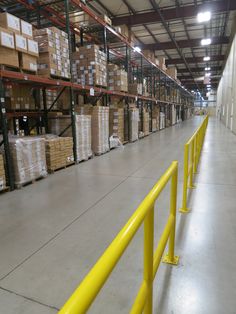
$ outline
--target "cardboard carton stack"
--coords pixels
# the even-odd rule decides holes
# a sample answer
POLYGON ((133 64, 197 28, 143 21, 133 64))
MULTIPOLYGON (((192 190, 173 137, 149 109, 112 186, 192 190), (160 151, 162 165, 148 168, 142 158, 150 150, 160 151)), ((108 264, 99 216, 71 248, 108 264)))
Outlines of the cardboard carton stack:
POLYGON ((4 155, 0 154, 0 191, 4 190, 6 187, 6 179, 5 174, 4 163, 3 156, 4 155))
POLYGON ((61 78, 70 79, 70 68, 69 53, 68 34, 60 30, 55 27, 51 27, 33 31, 35 39, 38 43, 39 47, 39 56, 38 73, 39 75, 48 77, 53 76, 61 78))
POLYGON ((152 132, 156 132, 157 130, 157 119, 156 118, 152 118, 152 132))
POLYGON ((109 78, 108 82, 108 86, 109 90, 120 91, 127 92, 128 90, 128 79, 127 72, 124 70, 120 69, 117 65, 113 64, 109 64, 108 67, 108 78, 109 78))
POLYGON ((129 121, 130 125, 129 132, 129 140, 130 142, 134 142, 134 141, 138 140, 139 136, 138 137, 139 129, 139 109, 137 108, 130 108, 129 111, 129 121))
POLYGON ((49 117, 49 132, 56 135, 64 137, 71 137, 72 135, 72 129, 70 126, 68 129, 68 125, 69 127, 71 123, 71 116, 69 115, 58 115, 60 116, 55 116, 49 117), (61 133, 66 129, 66 130, 62 135, 61 133))
POLYGON ((6 106, 7 110, 31 110, 35 109, 35 101, 33 95, 33 89, 31 86, 15 84, 6 84, 5 87, 6 95, 5 93, 6 99, 6 106))
POLYGON ((79 162, 83 160, 87 160, 93 155, 92 151, 91 126, 91 116, 89 115, 76 115, 76 126, 77 154, 77 161, 79 162))
POLYGON ((142 130, 144 134, 144 136, 150 135, 149 134, 149 112, 147 110, 143 110, 143 126, 142 130))
POLYGON ((121 143, 124 143, 124 109, 122 108, 110 108, 109 119, 109 136, 111 136, 118 137, 121 143))
POLYGON ((57 137, 55 138, 49 138, 45 140, 46 155, 47 169, 51 172, 61 168, 66 167, 66 166, 74 163, 73 150, 73 139, 70 137, 57 137))
POLYGON ((170 66, 172 67, 168 67, 166 70, 166 72, 168 75, 176 80, 177 80, 177 70, 175 66, 170 66))
POLYGON ((83 85, 89 85, 93 86, 97 85, 107 87, 107 66, 106 57, 105 53, 99 50, 99 46, 95 45, 87 45, 79 48, 79 50, 73 53, 73 57, 72 76, 75 83, 83 85))
POLYGON ((142 95, 143 93, 143 87, 142 83, 129 83, 128 87, 129 93, 133 94, 134 95, 142 95))
POLYGON ((24 184, 36 179, 47 175, 46 165, 45 142, 44 138, 34 137, 13 137, 9 139, 10 152, 12 157, 15 182, 16 186, 20 186, 24 184))
POLYGON ((152 128, 153 132, 155 130, 159 130, 160 126, 159 124, 160 116, 160 109, 156 104, 154 107, 153 105, 152 114, 152 119, 153 119, 152 124, 152 128))
MULTIPOLYGON (((56 99, 58 94, 58 90, 54 89, 46 89, 46 99, 47 109, 50 109, 51 105, 52 105, 56 99)), ((40 108, 43 109, 44 109, 43 98, 43 92, 44 91, 40 90, 40 108)), ((52 110, 55 110, 59 109, 59 105, 57 101, 54 105, 53 105, 52 110)))
POLYGON ((95 106, 94 108, 93 106, 92 119, 92 150, 95 154, 99 155, 109 151, 109 107, 95 106))
POLYGON ((166 57, 158 57, 159 63, 159 67, 164 71, 166 71, 167 67, 166 69, 165 58, 166 57))
POLYGON ((165 114, 162 112, 160 112, 160 130, 165 128, 165 114))
POLYGON ((39 53, 38 50, 38 46, 37 42, 33 38, 33 30, 32 25, 26 22, 11 14, 4 12, 6 13, 0 13, 0 64, 12 67, 20 68, 27 71, 37 72, 37 62, 39 53))

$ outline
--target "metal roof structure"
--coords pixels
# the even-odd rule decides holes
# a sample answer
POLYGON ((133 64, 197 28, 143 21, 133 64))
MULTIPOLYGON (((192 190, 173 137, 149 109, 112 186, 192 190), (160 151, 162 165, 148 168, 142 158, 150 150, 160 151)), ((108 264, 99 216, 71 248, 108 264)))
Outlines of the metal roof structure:
MULTIPOLYGON (((111 19, 113 25, 119 25, 126 24, 134 34, 141 49, 149 49, 153 51, 157 57, 165 56, 167 65, 176 65, 178 72, 178 77, 183 85, 190 89, 204 89, 205 85, 203 83, 205 68, 210 68, 211 74, 211 81, 212 87, 216 87, 218 83, 223 69, 222 69, 230 40, 230 36, 233 20, 235 19, 236 1, 230 0, 216 0, 212 1, 198 0, 148 0, 144 1, 134 0, 103 0, 81 1, 75 0, 70 2, 70 10, 72 18, 80 13, 80 8, 75 4, 84 3, 97 14, 107 14, 111 19), (197 13, 206 11, 210 11, 212 15, 210 21, 206 22, 198 23, 197 18, 197 13), (212 41, 210 45, 206 46, 201 46, 201 40, 209 37, 212 41), (207 62, 202 59, 206 56, 209 56, 211 60, 207 62)), ((63 21, 56 15, 62 17, 64 1, 60 0, 51 1, 47 0, 41 1, 15 0, 17 1, 2 0, 1 5, 2 9, 17 15, 30 21, 35 24, 40 22, 41 27, 47 26, 56 19, 58 24, 63 21)), ((75 22, 74 29, 79 29, 80 25, 75 22)))

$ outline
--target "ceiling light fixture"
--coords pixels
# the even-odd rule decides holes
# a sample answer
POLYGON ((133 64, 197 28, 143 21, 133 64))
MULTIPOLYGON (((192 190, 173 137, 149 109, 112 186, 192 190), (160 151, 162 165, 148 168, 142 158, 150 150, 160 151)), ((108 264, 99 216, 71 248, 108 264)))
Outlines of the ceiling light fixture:
POLYGON ((211 12, 209 11, 205 11, 207 12, 199 12, 197 15, 197 20, 199 23, 208 22, 211 18, 211 12))
POLYGON ((203 61, 210 61, 210 57, 208 56, 207 56, 203 58, 203 61))
POLYGON ((206 39, 202 39, 201 42, 202 47, 203 46, 210 45, 212 41, 210 40, 212 39, 208 38, 206 39))
POLYGON ((137 46, 135 48, 134 46, 134 51, 139 52, 141 52, 141 48, 137 46))
POLYGON ((209 67, 205 67, 205 71, 210 71, 212 69, 209 67))
POLYGON ((204 76, 208 77, 212 74, 209 72, 204 74, 206 75, 204 76))

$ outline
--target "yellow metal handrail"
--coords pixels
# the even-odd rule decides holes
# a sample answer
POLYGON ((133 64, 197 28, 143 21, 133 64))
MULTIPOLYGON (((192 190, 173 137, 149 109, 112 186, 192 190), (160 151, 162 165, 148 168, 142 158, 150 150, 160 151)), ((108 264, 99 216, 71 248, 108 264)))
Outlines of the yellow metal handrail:
POLYGON ((153 306, 152 295, 153 297, 153 282, 169 238, 169 247, 168 254, 164 257, 163 261, 170 264, 176 265, 179 258, 174 254, 175 240, 176 210, 178 166, 178 162, 174 161, 155 185, 139 206, 123 228, 84 279, 63 307, 59 312, 61 314, 78 314, 85 313, 89 308, 121 257, 143 222, 144 222, 144 264, 143 281, 130 313, 142 313, 143 309, 145 314, 151 314, 153 306), (170 213, 165 227, 155 252, 153 251, 154 237, 154 210, 155 202, 162 191, 171 178, 170 209, 170 213))
POLYGON ((189 187, 189 189, 193 189, 196 187, 193 183, 194 174, 196 174, 199 161, 204 140, 207 127, 208 123, 208 114, 204 119, 200 126, 197 129, 192 136, 185 145, 184 150, 184 169, 183 188, 182 207, 180 208, 180 212, 185 213, 189 212, 189 208, 187 208, 187 191, 189 187))

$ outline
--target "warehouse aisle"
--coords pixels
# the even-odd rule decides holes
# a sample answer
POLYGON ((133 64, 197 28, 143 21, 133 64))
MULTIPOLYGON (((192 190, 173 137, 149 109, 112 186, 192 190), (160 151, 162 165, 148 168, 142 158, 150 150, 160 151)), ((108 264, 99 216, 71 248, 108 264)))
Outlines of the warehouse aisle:
MULTIPOLYGON (((1 195, 0 210, 0 296, 1 312, 5 314, 56 313, 94 263, 124 224, 140 202, 174 158, 180 160, 179 180, 182 184, 183 145, 203 119, 196 117, 176 126, 151 135, 140 141, 115 150, 98 158, 61 171, 24 189, 1 195)), ((156 279, 154 301, 159 313, 195 314, 204 313, 235 313, 234 294, 236 288, 235 241, 236 231, 235 227, 236 159, 236 138, 222 124, 211 118, 197 179, 197 188, 192 195, 190 205, 192 212, 185 216, 178 215, 177 228, 177 253, 181 255, 180 265, 176 269, 162 264, 156 279)), ((127 313, 138 290, 142 275, 142 250, 143 234, 141 229, 137 235, 91 309, 90 313, 127 313)), ((155 223, 158 229, 155 235, 156 243, 167 218, 168 192, 166 189, 158 202, 155 214, 155 223)), ((183 188, 179 185, 179 200, 183 188)))

